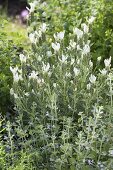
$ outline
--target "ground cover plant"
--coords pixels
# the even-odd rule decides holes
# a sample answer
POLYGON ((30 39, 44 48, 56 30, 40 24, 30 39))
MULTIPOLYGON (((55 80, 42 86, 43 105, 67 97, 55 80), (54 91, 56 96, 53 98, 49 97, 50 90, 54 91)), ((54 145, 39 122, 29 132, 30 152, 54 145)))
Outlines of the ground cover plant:
MULTIPOLYGON (((48 14, 46 18, 41 18, 43 13, 41 9, 46 7, 52 10, 57 3, 61 7, 68 3, 72 8, 73 3, 67 1, 63 4, 64 1, 52 1, 47 7, 45 2, 38 2, 38 14, 37 11, 37 1, 31 4, 31 7, 29 17, 28 35, 32 48, 27 51, 19 51, 18 55, 20 62, 16 65, 10 65, 10 71, 12 72, 13 80, 13 86, 10 90, 11 97, 15 104, 15 116, 11 120, 1 117, 0 135, 0 155, 1 153, 0 165, 1 169, 16 170, 20 169, 23 170, 29 169, 54 170, 52 169, 61 170, 111 170, 113 166, 113 145, 112 143, 113 137, 113 69, 111 63, 112 58, 110 55, 103 60, 98 50, 92 51, 92 45, 94 42, 96 33, 92 33, 92 30, 96 27, 95 23, 100 21, 96 21, 94 16, 90 12, 91 9, 96 9, 98 6, 87 9, 88 3, 93 4, 94 1, 84 1, 85 6, 83 12, 83 18, 77 14, 73 13, 76 17, 76 23, 74 24, 69 21, 69 26, 68 28, 63 25, 66 19, 72 19, 72 14, 70 18, 63 7, 63 12, 65 11, 65 16, 60 16, 57 23, 54 15, 53 20, 48 14), (94 57, 94 51, 97 55, 94 61, 94 57), (84 14, 85 9, 89 11, 84 14), (40 18, 39 13, 41 13, 40 18)), ((99 1, 98 4, 104 2, 106 1, 99 1)))

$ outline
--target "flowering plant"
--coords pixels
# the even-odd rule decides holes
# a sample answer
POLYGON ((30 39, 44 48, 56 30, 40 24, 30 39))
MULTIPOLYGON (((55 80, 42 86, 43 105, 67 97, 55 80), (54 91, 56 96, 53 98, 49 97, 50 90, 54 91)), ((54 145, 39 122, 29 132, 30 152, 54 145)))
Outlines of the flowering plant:
MULTIPOLYGON (((111 57, 109 57, 103 61, 98 50, 94 49, 95 52, 98 57, 93 63, 92 50, 96 37, 91 37, 95 35, 94 28, 99 24, 93 26, 93 22, 96 23, 98 17, 101 17, 99 11, 103 10, 103 4, 101 0, 97 2, 92 0, 84 1, 64 1, 52 0, 48 1, 36 1, 30 4, 31 6, 29 10, 29 20, 28 35, 32 48, 32 49, 25 53, 25 51, 19 53, 20 65, 9 67, 13 77, 13 88, 10 89, 10 93, 15 102, 15 120, 7 121, 3 122, 1 127, 5 127, 5 135, 2 136, 3 140, 0 144, 6 147, 0 148, 1 155, 4 155, 5 160, 0 161, 0 166, 4 169, 23 169, 30 169, 67 170, 79 170, 84 169, 89 170, 93 169, 100 170, 106 169, 111 170, 113 166, 113 147, 112 143, 113 133, 113 111, 113 71, 111 61, 111 57), (91 40, 94 38, 93 43, 91 40)), ((97 30, 96 35, 98 35, 98 28, 97 30)))
MULTIPOLYGON (((91 60, 89 34, 89 26, 85 24, 80 25, 82 29, 74 28, 72 33, 69 34, 69 42, 65 45, 65 31, 58 32, 52 36, 45 33, 49 31, 49 25, 42 24, 39 29, 31 33, 34 34, 32 41, 32 51, 27 55, 20 54, 21 66, 15 68, 11 68, 13 75, 14 83, 13 88, 11 91, 12 96, 14 96, 16 109, 18 113, 19 126, 15 128, 18 138, 18 142, 21 142, 21 146, 23 150, 32 154, 31 159, 36 160, 32 162, 34 167, 50 169, 90 169, 94 167, 97 169, 102 168, 111 168, 113 163, 109 156, 109 154, 112 158, 112 132, 113 128, 112 123, 112 109, 113 105, 112 96, 112 87, 113 75, 111 65, 111 58, 104 60, 105 68, 102 70, 97 70, 93 68, 93 64, 91 60), (40 37, 36 33, 40 31, 40 37), (43 25, 46 29, 43 30, 43 25)), ((100 57, 97 61, 97 65, 100 63, 100 57)))

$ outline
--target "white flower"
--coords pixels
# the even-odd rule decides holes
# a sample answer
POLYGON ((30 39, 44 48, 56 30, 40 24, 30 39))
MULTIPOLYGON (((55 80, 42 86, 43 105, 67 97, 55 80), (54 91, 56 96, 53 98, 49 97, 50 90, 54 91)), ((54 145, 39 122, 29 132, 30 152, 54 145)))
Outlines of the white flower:
POLYGON ((88 85, 87 83, 87 90, 90 90, 91 86, 90 82, 88 85))
POLYGON ((39 78, 37 78, 37 83, 40 84, 41 84, 42 80, 39 78))
POLYGON ((37 79, 38 73, 36 71, 32 71, 30 74, 29 79, 37 79))
POLYGON ((10 71, 11 71, 13 75, 17 73, 18 69, 18 66, 17 66, 13 68, 10 66, 10 71))
POLYGON ((18 73, 21 74, 22 74, 22 69, 18 69, 18 73))
POLYGON ((64 30, 63 32, 60 32, 56 34, 58 35, 54 34, 55 41, 56 40, 63 40, 65 32, 64 30))
POLYGON ((111 150, 109 150, 109 155, 112 156, 113 156, 113 149, 111 150))
MULTIPOLYGON (((42 37, 42 31, 41 30, 37 31, 39 32, 35 31, 35 35, 36 35, 38 39, 42 37)), ((35 42, 37 40, 36 38, 35 42)))
POLYGON ((28 97, 30 95, 29 92, 26 92, 25 95, 26 96, 28 97))
POLYGON ((91 16, 91 19, 90 17, 88 23, 91 24, 92 24, 93 21, 94 23, 95 17, 93 16, 91 16))
POLYGON ((48 63, 46 66, 43 62, 43 69, 42 67, 43 71, 44 72, 48 72, 50 68, 50 64, 48 63))
MULTIPOLYGON (((47 7, 47 3, 42 1, 43 3, 40 4, 42 8, 43 7, 47 7)), ((40 0, 39 1, 40 3, 40 0)))
POLYGON ((18 82, 19 80, 23 80, 21 73, 20 76, 17 72, 14 76, 13 74, 14 82, 18 82))
POLYGON ((91 74, 89 78, 89 80, 93 85, 95 83, 96 79, 96 77, 95 76, 91 74))
POLYGON ((56 42, 57 43, 52 43, 52 47, 54 50, 56 52, 60 50, 60 44, 56 42))
POLYGON ((34 95, 35 93, 34 89, 33 88, 31 91, 34 95))
POLYGON ((15 92, 14 94, 14 98, 17 99, 19 98, 17 94, 15 92))
POLYGON ((56 83, 53 83, 53 87, 56 88, 56 83))
POLYGON ((88 33, 89 32, 89 28, 84 22, 82 25, 84 33, 88 33))
POLYGON ((93 106, 92 112, 99 114, 96 116, 98 116, 102 114, 103 114, 103 106, 98 106, 98 108, 95 104, 95 106, 93 106))
POLYGON ((67 56, 63 55, 62 56, 62 61, 63 63, 67 61, 67 56))
POLYGON ((74 83, 72 79, 70 82, 72 85, 74 83))
POLYGON ((29 34, 29 38, 31 42, 31 43, 35 43, 36 42, 35 33, 31 33, 29 34))
POLYGON ((13 75, 14 82, 18 82, 19 80, 23 80, 22 75, 22 70, 19 70, 17 66, 14 68, 13 69, 10 65, 10 69, 13 75), (19 73, 21 74, 18 74, 19 73))
POLYGON ((90 52, 90 46, 88 44, 84 44, 86 45, 83 47, 83 54, 86 55, 90 52))
POLYGON ((19 80, 23 80, 22 75, 19 75, 17 71, 14 75, 13 73, 13 76, 14 82, 18 82, 19 80))
POLYGON ((71 65, 73 65, 75 61, 72 57, 71 60, 71 65))
POLYGON ((41 38, 42 36, 42 31, 40 29, 38 32, 38 38, 41 38))
POLYGON ((107 74, 107 70, 105 68, 101 70, 99 70, 102 75, 106 75, 107 74))
POLYGON ((37 55, 37 60, 40 61, 41 61, 43 56, 41 58, 40 54, 38 57, 37 55))
POLYGON ((37 82, 40 86, 41 85, 44 83, 44 79, 38 78, 37 77, 37 82))
POLYGON ((81 29, 75 28, 74 27, 73 32, 76 36, 77 34, 77 38, 78 40, 83 37, 83 31, 79 30, 81 29))
POLYGON ((71 39, 69 44, 71 48, 75 49, 76 45, 76 44, 77 43, 72 40, 71 39))
POLYGON ((69 72, 70 73, 66 72, 65 76, 67 77, 71 77, 71 73, 69 72))
POLYGON ((61 60, 59 59, 62 63, 66 63, 67 61, 68 56, 67 58, 67 56, 62 54, 62 59, 61 60))
POLYGON ((80 70, 75 67, 74 67, 73 71, 74 71, 75 76, 78 76, 80 72, 80 70))
POLYGON ((77 60, 76 59, 78 66, 80 63, 80 59, 78 57, 77 60))
POLYGON ((14 95, 14 91, 12 87, 10 90, 10 95, 14 95))
POLYGON ((43 12, 42 15, 44 17, 48 16, 47 15, 46 12, 43 12))
POLYGON ((22 54, 19 55, 21 63, 25 63, 27 58, 25 58, 27 57, 22 54))
POLYGON ((81 51, 82 49, 81 50, 80 45, 77 45, 77 51, 81 51))
POLYGON ((41 26, 41 31, 44 33, 45 32, 47 27, 46 23, 43 23, 41 26))
POLYGON ((109 73, 107 79, 107 80, 111 80, 109 81, 113 80, 113 74, 111 73, 109 73))
POLYGON ((100 61, 101 60, 101 56, 100 55, 97 59, 97 61, 100 61))
POLYGON ((110 67, 111 65, 111 55, 109 59, 105 59, 104 61, 105 67, 110 67))
POLYGON ((93 67, 93 63, 90 59, 89 64, 90 65, 88 66, 93 67))
POLYGON ((52 56, 52 52, 51 51, 47 51, 46 53, 48 57, 51 57, 52 56))
POLYGON ((64 37, 65 31, 58 33, 57 36, 61 41, 64 37))
POLYGON ((67 50, 71 50, 72 49, 71 46, 66 47, 67 50))
POLYGON ((31 14, 32 11, 33 13, 35 9, 35 7, 38 3, 39 2, 35 1, 32 3, 28 3, 30 4, 30 8, 31 9, 27 8, 31 14))

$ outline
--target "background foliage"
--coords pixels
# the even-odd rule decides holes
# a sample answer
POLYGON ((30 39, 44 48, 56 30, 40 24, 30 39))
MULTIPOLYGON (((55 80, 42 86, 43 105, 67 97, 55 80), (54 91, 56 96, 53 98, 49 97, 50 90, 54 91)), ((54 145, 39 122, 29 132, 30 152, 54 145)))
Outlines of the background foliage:
POLYGON ((51 25, 51 32, 48 32, 52 34, 52 33, 65 29, 68 34, 72 30, 73 26, 75 26, 79 27, 81 23, 82 22, 86 21, 90 16, 92 16, 96 17, 95 21, 91 30, 91 40, 93 43, 91 49, 91 50, 93 54, 93 60, 94 60, 100 55, 103 59, 109 56, 109 55, 113 55, 112 53, 113 49, 112 50, 113 42, 113 29, 112 25, 113 21, 113 10, 112 5, 113 7, 113 2, 112 0, 106 1, 108 0, 98 0, 100 1, 94 0, 95 1, 89 0, 77 0, 75 1, 71 0, 63 1, 65 0, 60 1, 54 0, 46 1, 47 5, 40 5, 36 6, 38 7, 34 16, 35 21, 37 21, 35 24, 34 19, 32 25, 36 25, 34 26, 34 30, 37 24, 41 22, 45 22, 51 25))
POLYGON ((18 56, 21 51, 23 51, 24 48, 26 48, 27 37, 25 29, 18 25, 16 27, 16 23, 12 23, 10 19, 6 19, 6 16, 0 16, 0 112, 7 112, 11 105, 12 105, 10 99, 10 89, 12 85, 12 77, 9 67, 10 69, 10 65, 15 65, 20 62, 19 61, 18 56), (18 31, 19 29, 19 33, 18 31))

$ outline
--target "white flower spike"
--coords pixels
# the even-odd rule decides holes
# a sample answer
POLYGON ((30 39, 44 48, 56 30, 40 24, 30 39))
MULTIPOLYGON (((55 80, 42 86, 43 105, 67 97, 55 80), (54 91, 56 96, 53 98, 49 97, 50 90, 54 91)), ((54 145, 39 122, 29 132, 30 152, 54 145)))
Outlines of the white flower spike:
POLYGON ((80 72, 80 70, 75 67, 74 67, 73 71, 74 71, 75 76, 78 76, 80 72))
POLYGON ((19 55, 21 63, 26 63, 26 58, 27 60, 26 56, 25 56, 22 54, 19 55))
POLYGON ((46 23, 43 23, 41 26, 41 30, 43 33, 46 32, 47 27, 46 23))
POLYGON ((101 70, 99 70, 102 75, 106 75, 107 74, 107 70, 105 68, 101 70))
POLYGON ((63 40, 64 38, 65 31, 61 31, 63 32, 60 32, 56 34, 54 34, 54 37, 56 41, 59 40, 63 40))
POLYGON ((77 38, 78 40, 82 38, 83 36, 83 31, 79 30, 81 29, 75 28, 74 27, 73 32, 76 36, 77 34, 77 38))
POLYGON ((95 84, 96 80, 96 77, 95 76, 91 74, 89 78, 90 83, 95 84))
POLYGON ((90 53, 90 46, 88 44, 85 44, 84 48, 83 46, 83 55, 88 55, 86 54, 90 53))
POLYGON ((56 42, 57 43, 52 43, 52 47, 56 53, 57 52, 60 50, 60 44, 56 42))
POLYGON ((94 16, 91 16, 91 19, 90 17, 88 23, 91 24, 94 22, 95 18, 94 16))
POLYGON ((38 73, 36 71, 32 71, 30 74, 29 79, 37 79, 37 77, 38 73))
POLYGON ((34 3, 29 3, 30 5, 30 10, 27 6, 27 10, 28 9, 30 13, 34 12, 35 8, 38 3, 37 1, 32 2, 34 3))
POLYGON ((36 42, 35 33, 31 33, 29 34, 29 38, 31 42, 31 43, 35 43, 36 42))
POLYGON ((111 55, 109 59, 105 59, 104 61, 105 67, 110 67, 111 65, 111 55))
POLYGON ((89 31, 89 27, 84 23, 83 22, 82 27, 85 34, 86 32, 86 35, 89 31))

